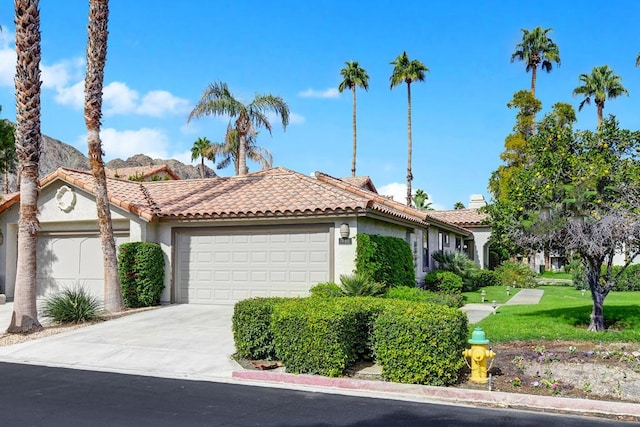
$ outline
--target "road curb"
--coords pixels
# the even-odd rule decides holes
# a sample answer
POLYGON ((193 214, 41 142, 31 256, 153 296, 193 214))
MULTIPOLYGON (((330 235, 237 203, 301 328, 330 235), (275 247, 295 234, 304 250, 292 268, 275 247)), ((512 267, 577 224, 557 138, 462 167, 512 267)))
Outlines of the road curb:
POLYGON ((452 404, 457 403, 494 406, 504 408, 512 408, 551 411, 588 416, 613 417, 630 421, 640 421, 640 404, 619 402, 569 398, 489 391, 407 384, 345 378, 332 378, 320 376, 302 374, 298 375, 281 372, 244 370, 232 372, 232 378, 237 380, 325 388, 342 390, 376 392, 386 394, 395 398, 406 396, 452 404))

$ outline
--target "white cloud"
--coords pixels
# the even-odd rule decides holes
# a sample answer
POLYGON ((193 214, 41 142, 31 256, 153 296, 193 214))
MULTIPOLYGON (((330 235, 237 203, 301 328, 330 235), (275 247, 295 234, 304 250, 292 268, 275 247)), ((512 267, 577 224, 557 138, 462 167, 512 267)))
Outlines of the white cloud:
POLYGON ((323 90, 316 90, 310 88, 306 90, 298 93, 298 96, 305 98, 319 98, 324 99, 339 98, 340 94, 337 88, 331 88, 323 90))
POLYGON ((139 96, 137 92, 129 88, 125 83, 119 82, 112 82, 103 88, 103 109, 105 115, 128 114, 134 112, 137 107, 137 103, 139 96))
POLYGON ((157 117, 163 116, 165 113, 174 114, 187 114, 191 109, 188 100, 174 96, 169 92, 161 90, 149 91, 143 98, 141 103, 137 109, 137 113, 157 117))
MULTIPOLYGON (((378 194, 386 196, 391 196, 395 202, 406 203, 406 196, 407 188, 406 183, 400 183, 395 182, 378 187, 378 194)), ((441 204, 435 203, 430 197, 427 201, 432 202, 431 207, 435 210, 441 210, 445 209, 441 204)), ((416 189, 413 189, 414 196, 416 189)))
POLYGON ((42 88, 60 90, 68 86, 71 81, 76 81, 82 78, 83 71, 85 62, 83 58, 79 57, 69 60, 64 60, 49 66, 42 64, 41 66, 42 88))
POLYGON ((389 184, 384 185, 378 188, 378 194, 386 196, 391 196, 393 200, 402 203, 406 203, 406 196, 407 188, 406 184, 394 182, 389 184))
MULTIPOLYGON (((305 122, 305 117, 299 114, 290 112, 289 117, 289 124, 294 125, 301 124, 305 122)), ((267 118, 273 127, 281 124, 281 119, 279 115, 272 111, 266 113, 267 118)))
POLYGON ((294 113, 290 113, 289 120, 290 124, 301 124, 305 122, 306 121, 305 117, 299 114, 294 113))
POLYGON ((84 82, 82 80, 71 86, 58 88, 54 98, 57 103, 64 105, 68 105, 74 108, 79 109, 83 108, 84 102, 84 82))
MULTIPOLYGON (((121 131, 111 128, 106 128, 101 131, 101 138, 106 160, 107 159, 119 158, 124 159, 136 154, 144 154, 153 158, 161 158, 165 159, 169 158, 167 149, 170 145, 168 136, 163 129, 142 128, 137 130, 127 130, 121 131)), ((75 146, 81 146, 86 147, 86 141, 87 137, 86 134, 78 138, 78 142, 75 146)))
POLYGON ((14 46, 15 35, 16 34, 6 29, 8 28, 4 27, 0 35, 0 86, 14 86, 14 82, 16 61, 16 54, 14 46))
MULTIPOLYGON (((171 157, 171 158, 179 161, 185 164, 191 164, 196 161, 192 161, 191 156, 191 151, 185 151, 187 152, 178 153, 174 153, 171 157)), ((211 167, 212 165, 211 164, 207 164, 207 166, 211 167)))

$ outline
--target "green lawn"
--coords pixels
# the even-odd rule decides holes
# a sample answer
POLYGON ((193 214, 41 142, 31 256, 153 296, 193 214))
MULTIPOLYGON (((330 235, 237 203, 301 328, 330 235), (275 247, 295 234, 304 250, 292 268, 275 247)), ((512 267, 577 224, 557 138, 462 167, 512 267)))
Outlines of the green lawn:
POLYGON ((563 279, 572 280, 572 276, 570 273, 560 272, 546 271, 543 273, 538 275, 538 277, 544 278, 557 279, 563 279))
MULTIPOLYGON (((591 294, 587 291, 583 297, 579 291, 567 286, 541 286, 537 288, 544 290, 544 296, 538 305, 504 306, 499 308, 496 315, 489 316, 474 326, 480 326, 486 331, 488 339, 497 342, 528 340, 571 340, 598 341, 640 342, 640 292, 611 292, 605 300, 604 315, 608 331, 603 333, 594 333, 586 331, 592 307, 591 294)), ((493 295, 493 289, 487 288, 487 295, 493 295)))
POLYGON ((520 289, 515 288, 511 288, 510 292, 510 296, 507 296, 506 290, 506 286, 488 286, 479 289, 473 292, 464 292, 463 295, 465 303, 482 303, 482 297, 481 292, 483 289, 486 293, 485 303, 491 303, 494 299, 497 303, 502 304, 515 295, 520 289))

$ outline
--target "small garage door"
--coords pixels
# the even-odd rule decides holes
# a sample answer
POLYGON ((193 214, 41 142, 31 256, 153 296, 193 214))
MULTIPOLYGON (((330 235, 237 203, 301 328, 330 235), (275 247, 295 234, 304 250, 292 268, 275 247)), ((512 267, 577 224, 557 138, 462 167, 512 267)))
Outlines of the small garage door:
POLYGON ((181 231, 176 234, 176 301, 182 303, 221 304, 232 304, 245 298, 261 296, 294 296, 305 295, 313 284, 328 281, 330 276, 330 234, 328 225, 320 228, 308 229, 268 229, 264 228, 200 231, 181 231))
MULTIPOLYGON (((102 300, 103 295, 103 286, 104 282, 103 259, 100 237, 96 233, 88 234, 48 234, 44 233, 38 236, 37 263, 37 291, 38 297, 45 297, 50 294, 58 292, 66 288, 83 287, 92 294, 102 300)), ((128 234, 116 234, 116 245, 129 241, 128 234)))

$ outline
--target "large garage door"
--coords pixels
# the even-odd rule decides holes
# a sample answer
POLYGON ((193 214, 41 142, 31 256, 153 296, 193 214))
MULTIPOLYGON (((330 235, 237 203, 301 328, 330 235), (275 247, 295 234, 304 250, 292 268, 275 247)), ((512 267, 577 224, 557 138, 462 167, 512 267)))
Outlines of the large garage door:
POLYGON ((257 227, 249 230, 201 231, 181 231, 176 234, 176 300, 181 303, 230 304, 246 298, 260 296, 294 296, 305 295, 313 284, 328 281, 330 276, 330 250, 329 227, 301 230, 266 229, 257 227))
MULTIPOLYGON (((103 298, 104 273, 103 268, 103 257, 99 235, 93 234, 41 234, 38 238, 37 261, 37 291, 38 297, 45 297, 50 294, 58 292, 65 288, 83 287, 92 294, 100 299, 103 298)), ((116 234, 116 245, 129 241, 128 234, 116 234)))

